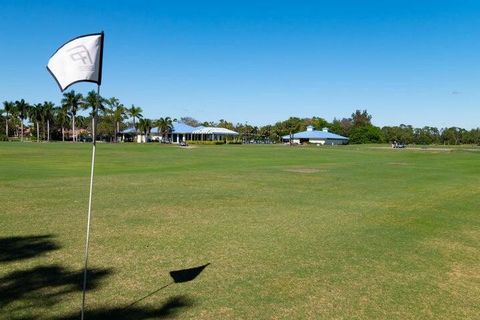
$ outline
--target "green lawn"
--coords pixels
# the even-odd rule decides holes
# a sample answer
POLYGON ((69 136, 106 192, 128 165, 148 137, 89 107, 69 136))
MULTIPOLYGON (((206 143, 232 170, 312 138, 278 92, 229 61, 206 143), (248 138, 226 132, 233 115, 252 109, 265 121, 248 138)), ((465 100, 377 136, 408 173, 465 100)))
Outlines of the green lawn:
MULTIPOLYGON (((97 151, 90 262, 92 287, 87 296, 88 319, 114 318, 137 319, 162 318, 195 319, 478 319, 480 313, 480 152, 468 149, 395 150, 370 146, 324 147, 251 146, 203 146, 187 149, 174 146, 123 144, 98 144, 97 151), (196 280, 159 289, 170 283, 169 271, 197 266, 211 263, 196 280)), ((0 319, 78 319, 81 300, 81 285, 91 149, 89 144, 70 144, 0 143, 0 319)))

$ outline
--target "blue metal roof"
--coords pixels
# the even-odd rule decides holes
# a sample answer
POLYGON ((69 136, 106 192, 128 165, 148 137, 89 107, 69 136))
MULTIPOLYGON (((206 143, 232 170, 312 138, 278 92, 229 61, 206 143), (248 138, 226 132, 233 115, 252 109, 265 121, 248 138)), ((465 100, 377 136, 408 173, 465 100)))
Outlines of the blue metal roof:
MULTIPOLYGON (((318 131, 314 130, 310 131, 307 130, 302 132, 296 133, 293 135, 293 139, 328 139, 343 140, 347 140, 350 139, 345 137, 326 131, 318 131)), ((286 135, 281 138, 287 140, 289 140, 291 136, 287 135, 286 135)))
POLYGON ((180 122, 177 122, 173 123, 173 128, 172 133, 181 134, 213 134, 234 135, 238 135, 238 133, 234 132, 234 131, 223 128, 211 127, 206 127, 202 126, 194 127, 188 125, 180 122))
POLYGON ((174 122, 173 124, 173 128, 172 132, 175 133, 189 134, 194 133, 192 132, 200 127, 193 127, 183 123, 179 122, 174 122))
POLYGON ((136 133, 136 129, 132 128, 126 128, 126 129, 120 132, 121 133, 136 133))

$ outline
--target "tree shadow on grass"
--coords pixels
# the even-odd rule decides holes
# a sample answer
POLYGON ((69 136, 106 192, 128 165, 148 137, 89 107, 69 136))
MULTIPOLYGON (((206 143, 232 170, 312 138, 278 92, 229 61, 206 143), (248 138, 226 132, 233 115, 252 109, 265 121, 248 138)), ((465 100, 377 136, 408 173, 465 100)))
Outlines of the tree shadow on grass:
MULTIPOLYGON (((20 301, 29 308, 52 306, 56 304, 63 295, 82 290, 83 271, 78 271, 74 272, 59 265, 50 265, 48 266, 38 266, 24 270, 14 271, 0 278, 0 308, 3 308, 14 302, 20 301)), ((111 270, 103 269, 88 269, 88 291, 98 287, 100 281, 111 273, 111 270)))
MULTIPOLYGON (((35 314, 46 307, 53 307, 63 299, 65 295, 76 292, 80 292, 82 288, 83 271, 75 271, 59 264, 38 264, 32 267, 30 262, 23 264, 24 260, 37 258, 50 252, 61 248, 60 244, 54 240, 54 235, 33 235, 31 236, 24 236, 4 237, 0 238, 0 275, 0 318, 4 317, 14 319, 25 312, 35 314), (7 265, 16 262, 15 270, 6 273, 1 265, 7 265)), ((112 269, 88 269, 89 280, 87 290, 97 289, 101 281, 112 273, 112 269)))
MULTIPOLYGON (((134 307, 102 308, 91 310, 86 310, 85 315, 85 320, 113 319, 118 320, 133 320, 154 319, 173 318, 178 315, 179 311, 184 308, 189 307, 193 305, 193 300, 187 296, 174 296, 169 299, 159 307, 134 307)), ((54 319, 57 320, 75 320, 79 319, 79 313, 76 313, 54 319)))
MULTIPOLYGON (((0 318, 30 320, 42 318, 38 312, 46 307, 55 308, 60 301, 68 294, 82 291, 83 270, 73 271, 59 264, 39 265, 31 267, 20 268, 4 275, 0 275, 0 318), (26 311, 30 316, 23 315, 26 311)), ((180 310, 193 305, 192 299, 187 296, 175 296, 170 298, 158 307, 137 307, 132 304, 125 307, 117 307, 113 308, 105 307, 89 310, 87 305, 85 316, 85 320, 96 319, 130 319, 134 320, 172 318, 176 316, 180 310)), ((31 259, 61 248, 52 235, 37 235, 39 236, 15 237, 6 237, 0 238, 0 265, 22 260, 31 259)), ((88 269, 88 290, 94 290, 99 288, 102 282, 112 273, 112 269, 88 269)), ((195 268, 176 271, 180 273, 173 273, 183 282, 190 281, 198 275, 205 266, 195 268)), ((80 319, 80 311, 64 315, 52 319, 80 319)), ((157 290, 148 296, 152 295, 161 290, 157 290)))
POLYGON ((54 236, 52 235, 42 235, 38 236, 7 237, 0 237, 0 263, 9 262, 27 259, 39 256, 48 252, 51 251, 60 249, 60 245, 53 240, 54 236))

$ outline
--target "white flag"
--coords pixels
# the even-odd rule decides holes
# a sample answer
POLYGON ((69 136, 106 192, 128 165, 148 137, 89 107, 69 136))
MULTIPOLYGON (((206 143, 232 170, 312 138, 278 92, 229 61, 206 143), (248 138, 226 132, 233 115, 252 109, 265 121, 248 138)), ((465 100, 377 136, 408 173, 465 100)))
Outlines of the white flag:
POLYGON ((103 33, 92 34, 81 36, 71 40, 66 43, 57 50, 48 61, 47 68, 54 78, 62 91, 66 89, 71 85, 75 83, 84 81, 97 83, 99 86, 101 83, 102 74, 103 44, 104 34, 103 33))

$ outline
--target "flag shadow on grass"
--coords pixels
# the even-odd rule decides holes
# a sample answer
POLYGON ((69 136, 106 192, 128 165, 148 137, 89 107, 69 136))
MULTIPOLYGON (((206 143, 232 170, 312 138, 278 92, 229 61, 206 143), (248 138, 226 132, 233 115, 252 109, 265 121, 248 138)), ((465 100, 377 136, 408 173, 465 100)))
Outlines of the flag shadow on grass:
POLYGON ((184 269, 171 271, 169 273, 173 280, 173 281, 153 291, 128 305, 125 309, 133 307, 136 304, 146 299, 171 285, 175 283, 181 283, 190 281, 195 279, 210 263, 207 264, 191 268, 184 269))
POLYGON ((207 264, 191 268, 183 269, 179 270, 171 271, 169 273, 172 278, 174 283, 178 283, 187 282, 195 279, 206 267, 210 265, 210 263, 207 263, 207 264))
MULTIPOLYGON (((173 281, 153 291, 141 298, 124 307, 112 308, 100 308, 92 310, 86 310, 85 319, 92 320, 108 319, 125 320, 139 320, 155 318, 157 319, 166 318, 172 318, 176 316, 180 310, 187 307, 191 307, 194 303, 192 299, 185 295, 171 297, 159 307, 145 307, 141 308, 134 306, 140 302, 152 296, 162 290, 175 283, 182 283, 194 280, 210 263, 192 268, 170 271, 169 273, 173 281)), ((78 319, 78 313, 60 317, 55 320, 73 320, 78 319)))

